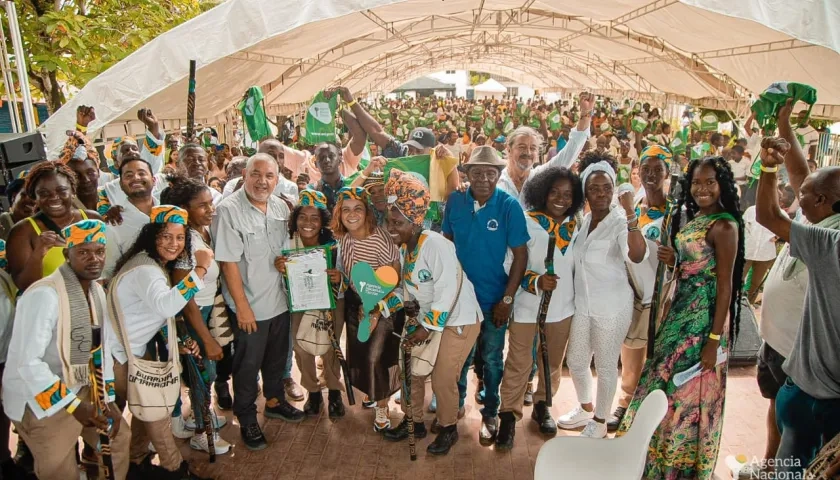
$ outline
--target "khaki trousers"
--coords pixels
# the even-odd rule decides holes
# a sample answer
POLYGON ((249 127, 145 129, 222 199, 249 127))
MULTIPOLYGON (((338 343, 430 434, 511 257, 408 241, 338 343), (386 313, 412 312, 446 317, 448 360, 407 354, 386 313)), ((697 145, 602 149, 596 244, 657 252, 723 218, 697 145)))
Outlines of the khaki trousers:
POLYGON ((623 344, 620 355, 622 368, 621 375, 621 393, 619 397, 618 405, 626 409, 633 398, 635 390, 639 381, 646 358, 647 347, 643 346, 639 348, 631 348, 623 344))
MULTIPOLYGON (((50 416, 39 420, 27 406, 21 422, 14 422, 17 431, 31 451, 34 457, 35 474, 41 480, 63 480, 79 478, 79 471, 76 461, 77 437, 82 436, 88 445, 99 445, 99 435, 95 428, 82 426, 73 416, 62 409, 50 416)), ((115 438, 110 439, 110 445, 115 478, 119 480, 125 479, 128 471, 128 459, 130 432, 129 427, 124 419, 120 418, 119 430, 115 438)), ((89 391, 86 386, 79 393, 79 399, 90 401, 89 391)), ((100 478, 104 478, 104 472, 100 472, 100 478)))
MULTIPOLYGON (((169 471, 175 471, 179 469, 183 460, 178 447, 171 432, 170 417, 154 422, 144 422, 132 416, 131 427, 131 439, 128 455, 131 462, 139 464, 150 454, 148 446, 150 441, 155 449, 159 458, 159 463, 161 467, 169 471)), ((115 391, 118 397, 127 399, 127 390, 128 368, 127 364, 122 364, 114 360, 115 391)))
MULTIPOLYGON (((478 337, 481 329, 480 322, 475 324, 458 327, 447 327, 443 329, 439 351, 431 376, 432 382, 432 388, 437 400, 436 417, 440 426, 445 427, 456 424, 458 419, 459 401, 458 381, 460 377, 462 368, 478 337)), ((411 382, 412 416, 415 422, 422 421, 424 414, 425 384, 425 377, 412 375, 411 382)), ((405 402, 401 402, 401 409, 406 413, 405 402)))
MULTIPOLYGON (((296 340, 303 313, 293 313, 291 317, 292 323, 292 334, 293 348, 297 365, 301 373, 301 386, 308 392, 312 393, 321 391, 317 373, 315 357, 301 348, 296 340)), ((345 390, 340 378, 341 372, 340 364, 331 348, 327 353, 321 356, 324 367, 324 376, 328 390, 345 390)), ((333 312, 335 337, 340 340, 344 326, 344 301, 339 299, 336 303, 336 308, 333 312)))
MULTIPOLYGON (((523 415, 524 398, 533 362, 533 348, 535 338, 538 334, 538 323, 519 323, 511 320, 508 327, 509 331, 508 350, 500 392, 501 401, 500 412, 512 412, 518 421, 523 415)), ((570 334, 572 316, 559 322, 545 323, 546 337, 549 355, 551 382, 551 398, 555 395, 559 386, 562 374, 562 366, 570 334)), ((536 357, 537 363, 538 387, 534 395, 535 402, 544 401, 546 396, 544 371, 539 344, 536 357)))

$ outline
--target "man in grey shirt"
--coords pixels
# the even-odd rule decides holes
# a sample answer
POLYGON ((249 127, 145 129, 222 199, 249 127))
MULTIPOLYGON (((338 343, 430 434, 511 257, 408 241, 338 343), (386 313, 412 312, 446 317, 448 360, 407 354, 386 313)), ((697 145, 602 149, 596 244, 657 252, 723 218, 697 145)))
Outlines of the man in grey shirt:
MULTIPOLYGON (((765 138, 762 142, 761 158, 762 170, 757 194, 756 213, 758 222, 789 243, 791 256, 804 262, 808 272, 808 284, 802 321, 791 353, 782 367, 789 377, 776 396, 776 418, 782 439, 776 455, 776 473, 793 473, 785 478, 798 478, 822 446, 840 432, 840 324, 840 234, 839 230, 793 222, 780 209, 777 194, 777 168, 786 162, 791 176, 808 167, 798 143, 791 144, 780 138, 765 138)), ((803 208, 824 205, 835 205, 840 192, 840 167, 829 167, 808 175, 800 186, 800 203, 803 208)))
POLYGON ((243 441, 249 449, 260 450, 268 446, 257 422, 255 401, 258 393, 257 376, 261 371, 266 402, 264 416, 297 423, 303 420, 304 414, 286 401, 282 382, 290 344, 290 318, 280 274, 273 264, 287 246, 290 211, 285 202, 272 195, 279 177, 278 165, 270 155, 256 154, 248 160, 244 174, 244 186, 219 204, 211 227, 215 248, 215 254, 221 268, 223 279, 223 295, 234 316, 230 321, 234 331, 233 384, 234 388, 234 414, 238 417, 243 441))

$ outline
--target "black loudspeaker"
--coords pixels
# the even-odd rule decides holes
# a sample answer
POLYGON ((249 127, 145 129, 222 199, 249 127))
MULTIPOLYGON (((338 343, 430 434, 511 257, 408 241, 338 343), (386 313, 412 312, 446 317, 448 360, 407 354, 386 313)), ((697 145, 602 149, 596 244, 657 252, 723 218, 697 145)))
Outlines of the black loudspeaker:
POLYGON ((32 168, 36 164, 47 159, 46 151, 42 136, 39 132, 12 134, 0 134, 0 204, 6 212, 9 207, 4 188, 13 180, 19 177, 21 173, 32 168))
POLYGON ((744 296, 741 302, 741 308, 739 329, 739 333, 733 346, 730 350, 729 357, 730 365, 735 366, 751 366, 757 364, 758 354, 762 341, 760 334, 758 325, 754 311, 750 305, 748 299, 744 296))
POLYGON ((31 132, 33 133, 11 134, 0 134, 0 167, 3 171, 3 186, 15 178, 17 178, 18 172, 28 169, 33 164, 47 159, 46 151, 42 136, 39 132, 31 132))

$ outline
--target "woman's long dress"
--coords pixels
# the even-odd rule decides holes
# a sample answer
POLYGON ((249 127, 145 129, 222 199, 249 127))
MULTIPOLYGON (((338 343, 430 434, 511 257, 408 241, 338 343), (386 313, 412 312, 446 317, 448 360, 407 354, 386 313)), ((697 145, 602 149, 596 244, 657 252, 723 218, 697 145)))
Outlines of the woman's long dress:
MULTIPOLYGON (((717 288, 715 252, 705 239, 708 232, 716 220, 736 221, 730 214, 721 213, 694 218, 677 235, 676 247, 679 263, 676 291, 668 315, 656 333, 653 357, 647 360, 636 391, 620 426, 619 436, 629 429, 641 404, 650 392, 660 389, 666 393, 668 400, 668 411, 653 436, 649 447, 644 477, 669 480, 684 479, 712 479, 719 450, 722 428, 728 361, 679 387, 674 386, 673 376, 690 368, 700 362, 702 349, 712 329, 717 288)), ((728 321, 721 336, 720 349, 728 353, 728 321)))

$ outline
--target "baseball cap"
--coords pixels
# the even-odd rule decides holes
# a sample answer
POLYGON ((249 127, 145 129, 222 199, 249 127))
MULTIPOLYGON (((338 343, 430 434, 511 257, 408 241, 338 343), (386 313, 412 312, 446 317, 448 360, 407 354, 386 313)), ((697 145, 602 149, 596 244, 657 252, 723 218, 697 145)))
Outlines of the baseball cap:
POLYGON ((493 141, 497 143, 505 143, 506 139, 507 138, 503 135, 500 135, 493 140, 493 141))
POLYGON ((437 143, 434 132, 431 129, 423 127, 418 127, 413 130, 410 135, 410 139, 404 144, 420 150, 428 148, 434 148, 437 143))

